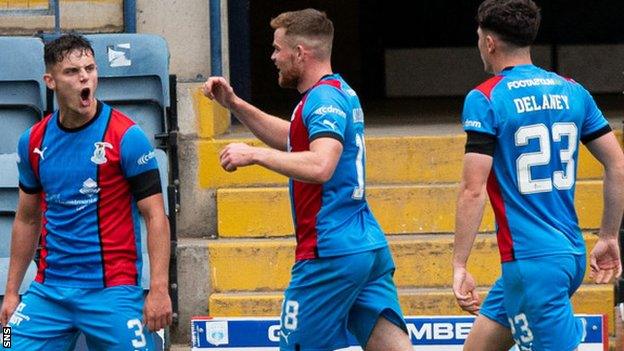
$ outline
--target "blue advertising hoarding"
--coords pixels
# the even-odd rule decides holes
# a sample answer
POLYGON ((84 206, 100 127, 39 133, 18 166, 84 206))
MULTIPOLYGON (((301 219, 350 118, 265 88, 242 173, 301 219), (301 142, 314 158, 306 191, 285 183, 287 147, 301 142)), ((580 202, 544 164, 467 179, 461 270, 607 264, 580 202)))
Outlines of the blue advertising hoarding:
MULTIPOLYGON (((267 351, 278 350, 279 342, 280 320, 276 317, 221 318, 199 317, 194 317, 191 322, 192 342, 192 351, 244 351, 248 350, 267 351)), ((446 351, 461 350, 474 321, 474 316, 413 316, 406 318, 408 330, 415 350, 422 351, 442 350, 446 351)), ((606 317, 602 315, 576 315, 586 321, 586 336, 583 342, 579 347, 578 351, 608 351, 608 341, 606 317)), ((354 338, 351 338, 350 347, 344 350, 360 350, 354 338)))

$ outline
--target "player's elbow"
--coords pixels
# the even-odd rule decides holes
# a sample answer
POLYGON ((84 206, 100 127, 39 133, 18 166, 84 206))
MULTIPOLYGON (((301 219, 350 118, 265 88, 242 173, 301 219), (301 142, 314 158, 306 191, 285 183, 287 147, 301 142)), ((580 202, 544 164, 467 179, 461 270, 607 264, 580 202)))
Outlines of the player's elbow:
POLYGON ((485 198, 485 187, 480 185, 474 184, 462 183, 460 187, 460 191, 459 196, 465 199, 472 199, 476 200, 478 199, 485 198))
POLYGON ((320 169, 316 171, 312 177, 312 182, 319 184, 322 184, 328 182, 332 177, 334 172, 330 172, 326 170, 325 170, 320 169))
POLYGON ((331 164, 328 162, 322 162, 314 167, 311 177, 311 181, 318 184, 323 184, 330 180, 333 176, 335 169, 335 165, 331 164))

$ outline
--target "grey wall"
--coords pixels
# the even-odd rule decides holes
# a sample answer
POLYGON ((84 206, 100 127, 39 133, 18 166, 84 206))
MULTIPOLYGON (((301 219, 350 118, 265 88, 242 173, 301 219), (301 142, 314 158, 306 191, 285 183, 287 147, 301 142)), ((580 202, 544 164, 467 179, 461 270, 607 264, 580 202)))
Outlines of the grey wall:
POLYGON ((593 93, 619 93, 624 91, 624 45, 572 45, 561 47, 558 52, 559 72, 564 76, 570 77, 582 84, 593 93))
MULTIPOLYGON (((484 72, 477 48, 432 48, 410 49, 388 49, 385 53, 385 71, 386 97, 458 96, 463 95, 490 76, 484 72)), ((561 75, 575 79, 593 93, 618 93, 624 90, 624 45, 567 45, 554 48, 558 66, 553 68, 553 46, 535 46, 532 51, 532 57, 535 64, 546 69, 556 69, 561 75)))
POLYGON ((209 75, 210 59, 209 34, 209 14, 208 10, 209 2, 204 0, 137 0, 137 32, 157 34, 163 36, 168 42, 170 53, 170 70, 172 74, 176 74, 181 81, 195 80, 209 75))

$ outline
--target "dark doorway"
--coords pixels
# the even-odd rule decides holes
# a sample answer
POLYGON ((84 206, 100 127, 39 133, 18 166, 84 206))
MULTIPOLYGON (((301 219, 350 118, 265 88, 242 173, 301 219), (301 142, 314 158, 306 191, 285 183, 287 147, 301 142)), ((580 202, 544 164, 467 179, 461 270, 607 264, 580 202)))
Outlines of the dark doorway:
MULTIPOLYGON (((407 2, 372 0, 271 0, 239 0, 237 7, 248 6, 249 72, 250 87, 246 87, 253 102, 270 110, 289 111, 297 101, 298 93, 294 90, 286 91, 277 85, 277 72, 270 59, 273 32, 269 25, 270 20, 281 12, 312 7, 326 12, 335 24, 335 35, 333 55, 333 67, 335 71, 341 73, 363 100, 384 99, 384 53, 386 49, 411 48, 474 47, 476 42, 476 12, 481 0, 427 0, 415 2, 407 2)), ((538 5, 542 7, 542 23, 536 44, 557 46, 575 44, 609 44, 624 43, 624 1, 618 0, 589 1, 537 0, 538 5)), ((238 45, 231 36, 230 47, 238 45)), ((230 18, 230 26, 235 25, 235 19, 230 18)), ((234 67, 235 57, 230 57, 234 67)))

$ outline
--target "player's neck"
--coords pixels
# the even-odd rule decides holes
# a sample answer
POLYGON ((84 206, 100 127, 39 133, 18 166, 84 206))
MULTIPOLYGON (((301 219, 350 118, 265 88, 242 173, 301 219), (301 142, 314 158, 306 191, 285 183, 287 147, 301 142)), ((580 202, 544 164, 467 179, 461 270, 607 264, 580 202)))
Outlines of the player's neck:
POLYGON ((97 103, 94 103, 83 113, 61 106, 59 108, 59 121, 62 126, 68 129, 75 129, 80 127, 87 123, 94 118, 97 111, 97 103))
POLYGON ((531 58, 530 53, 523 53, 519 54, 506 55, 502 56, 493 62, 492 63, 492 69, 494 74, 499 74, 503 70, 508 67, 513 67, 523 65, 529 65, 533 64, 531 58))
POLYGON ((323 76, 328 75, 333 73, 330 62, 328 61, 326 62, 316 63, 310 66, 306 69, 304 71, 298 85, 297 84, 297 89, 300 93, 304 93, 315 85, 323 76))

